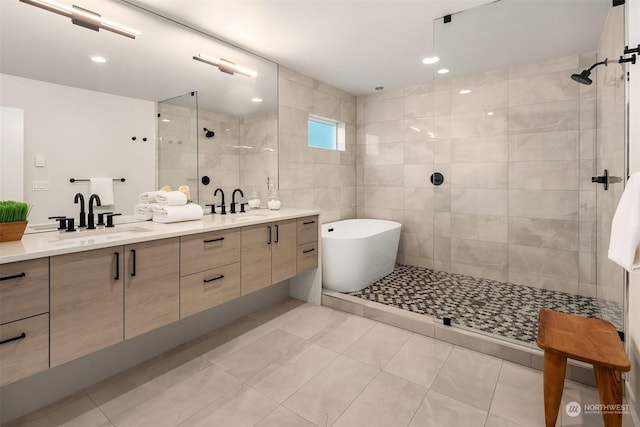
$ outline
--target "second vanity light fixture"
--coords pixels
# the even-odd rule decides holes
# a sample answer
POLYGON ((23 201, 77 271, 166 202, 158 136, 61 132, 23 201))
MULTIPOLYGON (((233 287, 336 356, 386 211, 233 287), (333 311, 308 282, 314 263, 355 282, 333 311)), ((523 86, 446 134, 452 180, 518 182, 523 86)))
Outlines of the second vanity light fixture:
POLYGON ((204 54, 198 54, 197 56, 193 56, 193 59, 211 65, 218 67, 220 71, 228 74, 233 75, 236 73, 249 77, 257 77, 257 72, 253 70, 241 66, 231 61, 222 58, 218 58, 214 57, 204 54))
POLYGON ((96 31, 102 29, 122 35, 129 38, 135 39, 135 37, 140 35, 139 31, 129 28, 111 21, 103 19, 100 14, 75 5, 70 6, 51 0, 20 0, 21 2, 38 7, 63 16, 70 18, 73 24, 78 25, 96 31))

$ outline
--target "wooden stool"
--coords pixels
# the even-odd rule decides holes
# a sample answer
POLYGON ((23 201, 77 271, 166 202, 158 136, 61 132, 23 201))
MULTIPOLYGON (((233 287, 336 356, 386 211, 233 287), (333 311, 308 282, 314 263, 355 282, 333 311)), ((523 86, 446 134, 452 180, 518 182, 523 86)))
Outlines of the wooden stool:
MULTIPOLYGON (((583 317, 542 309, 539 314, 537 345, 544 350, 544 398, 546 427, 555 426, 563 391, 567 360, 569 358, 592 364, 596 378, 601 404, 622 404, 622 372, 630 371, 630 362, 624 350, 622 343, 614 326, 607 321, 583 317)), ((605 427, 620 427, 622 422, 622 413, 608 413, 604 411, 603 416, 605 427)))

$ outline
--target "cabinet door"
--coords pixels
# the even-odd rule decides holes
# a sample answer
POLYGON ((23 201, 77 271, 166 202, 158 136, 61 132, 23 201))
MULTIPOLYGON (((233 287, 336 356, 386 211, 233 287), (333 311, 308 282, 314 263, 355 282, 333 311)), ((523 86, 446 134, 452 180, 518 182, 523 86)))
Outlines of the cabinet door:
POLYGON ((51 367, 56 366, 117 343, 123 341, 123 251, 121 246, 58 256, 50 257, 50 329, 51 367))
POLYGON ((125 245, 124 308, 124 338, 128 339, 178 320, 179 312, 179 237, 168 239, 125 245))
POLYGON ((265 287, 271 285, 271 246, 273 239, 273 226, 269 224, 254 225, 256 226, 243 227, 241 234, 242 243, 241 256, 241 294, 244 295, 265 287))
POLYGON ((272 283, 277 283, 292 277, 296 275, 296 262, 297 224, 296 220, 278 222, 274 224, 272 234, 273 238, 272 247, 272 283))

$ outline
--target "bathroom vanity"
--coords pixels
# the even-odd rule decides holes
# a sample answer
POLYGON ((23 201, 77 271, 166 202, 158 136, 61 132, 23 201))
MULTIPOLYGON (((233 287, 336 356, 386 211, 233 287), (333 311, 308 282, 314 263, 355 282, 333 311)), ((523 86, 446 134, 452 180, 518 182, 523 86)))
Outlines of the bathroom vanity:
POLYGON ((203 220, 171 224, 147 222, 119 225, 111 229, 86 230, 73 233, 51 232, 25 235, 21 241, 0 243, 0 386, 63 364, 245 296, 267 287, 295 278, 290 284, 290 295, 312 301, 320 296, 320 279, 313 274, 302 274, 318 269, 318 211, 285 209, 278 211, 255 211, 245 214, 207 216, 203 220))

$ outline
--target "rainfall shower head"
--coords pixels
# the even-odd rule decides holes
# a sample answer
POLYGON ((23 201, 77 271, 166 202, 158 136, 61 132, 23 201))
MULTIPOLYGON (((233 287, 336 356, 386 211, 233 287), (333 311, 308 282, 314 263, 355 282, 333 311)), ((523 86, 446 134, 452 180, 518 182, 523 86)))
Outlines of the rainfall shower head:
POLYGON ((589 68, 583 71, 579 74, 572 74, 571 77, 576 82, 587 85, 591 85, 592 81, 590 77, 591 70, 597 66, 604 64, 606 67, 609 59, 605 58, 604 61, 598 62, 593 65, 589 68))
POLYGON ((205 135, 207 138, 211 138, 215 136, 215 132, 206 128, 204 128, 205 135))

